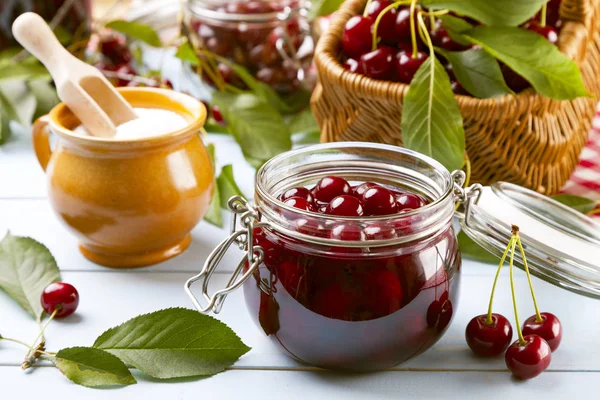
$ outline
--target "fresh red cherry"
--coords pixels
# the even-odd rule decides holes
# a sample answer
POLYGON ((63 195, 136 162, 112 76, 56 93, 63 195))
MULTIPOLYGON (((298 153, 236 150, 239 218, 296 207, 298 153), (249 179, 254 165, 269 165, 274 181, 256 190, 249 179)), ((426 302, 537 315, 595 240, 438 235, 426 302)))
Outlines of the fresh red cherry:
POLYGON ((334 226, 329 233, 329 238, 332 239, 347 241, 365 241, 365 233, 359 225, 349 223, 345 223, 334 226))
POLYGON ((47 286, 42 292, 40 301, 42 307, 47 314, 51 314, 57 309, 55 318, 64 318, 74 313, 78 306, 79 302, 79 295, 75 287, 67 283, 61 282, 55 282, 47 286))
POLYGON ((505 65, 501 67, 503 74, 508 87, 516 93, 519 93, 526 89, 530 87, 529 82, 522 77, 511 69, 505 65))
POLYGON ((558 318, 553 314, 546 312, 542 312, 541 315, 542 320, 538 323, 536 314, 530 317, 524 322, 522 329, 523 335, 537 335, 544 339, 548 344, 553 352, 559 347, 562 337, 562 326, 558 318))
POLYGON ((383 240, 392 239, 397 237, 397 233, 393 225, 389 225, 381 222, 375 222, 370 224, 364 228, 364 233, 367 240, 383 240))
POLYGON ((507 349, 511 342, 513 333, 511 324, 503 315, 494 313, 493 312, 490 325, 487 322, 487 314, 476 316, 469 322, 466 328, 465 335, 468 346, 470 347, 474 354, 484 357, 492 357, 500 355, 507 349))
POLYGON ((400 51, 396 56, 396 74, 399 81, 403 83, 410 84, 414 76, 418 70, 428 57, 428 54, 422 52, 418 52, 416 58, 413 58, 411 52, 400 51))
POLYGON ((515 341, 507 350, 505 356, 505 361, 508 368, 516 378, 524 380, 534 378, 547 369, 551 361, 551 348, 544 339, 537 335, 529 335, 524 337, 525 343, 521 343, 520 340, 515 341))
POLYGON ((374 216, 395 214, 398 210, 395 198, 391 191, 383 187, 373 187, 366 190, 361 197, 363 207, 365 214, 374 216))
POLYGON ((531 31, 537 33, 547 39, 551 44, 556 44, 558 40, 558 34, 556 30, 551 26, 547 25, 543 27, 537 22, 530 22, 526 27, 526 29, 531 31))
POLYGON ((300 197, 306 200, 311 203, 314 202, 314 198, 310 190, 304 187, 295 187, 290 189, 289 189, 282 194, 280 200, 284 201, 292 197, 300 197))
POLYGON ((129 63, 133 59, 131 52, 127 46, 126 40, 123 36, 115 34, 102 39, 100 45, 100 52, 112 62, 116 65, 125 64, 129 63))
MULTIPOLYGON (((395 25, 395 33, 401 41, 407 41, 407 42, 411 40, 411 34, 410 11, 410 7, 405 7, 397 10, 395 25)), ((413 18, 415 23, 415 29, 418 29, 418 24, 416 12, 413 18)))
POLYGON ((363 297, 367 304, 367 309, 373 313, 374 318, 382 317, 390 314, 401 308, 403 297, 402 286, 398 277, 395 273, 387 269, 378 268, 368 272, 361 276, 361 282, 363 286, 363 297))
POLYGON ((364 212, 361 202, 355 197, 350 195, 342 195, 334 198, 328 205, 325 213, 330 215, 345 216, 353 217, 356 216, 362 216, 364 212))
POLYGON ((364 73, 361 65, 359 61, 358 61, 354 59, 350 58, 345 61, 344 66, 345 69, 351 72, 359 74, 363 74, 364 73))
POLYGON ((301 197, 290 197, 284 201, 284 204, 299 209, 312 212, 316 211, 312 203, 301 197))
POLYGON ((371 18, 360 16, 353 16, 346 23, 342 37, 342 47, 344 51, 349 57, 357 58, 371 50, 372 43, 372 31, 373 21, 371 18))
POLYGON ((469 48, 468 46, 464 46, 452 40, 448 33, 446 29, 442 27, 438 27, 429 34, 434 45, 450 51, 463 51, 469 48))
POLYGON ((424 203, 421 197, 415 194, 409 193, 403 193, 396 195, 396 201, 398 209, 401 211, 405 209, 416 209, 422 207, 424 203))
POLYGON ((216 122, 221 125, 226 125, 226 124, 218 106, 214 105, 213 107, 212 105, 212 116, 215 121, 216 122))
POLYGON ((452 80, 451 82, 451 86, 452 90, 455 94, 464 95, 469 95, 469 94, 458 81, 452 80))
MULTIPOLYGON (((384 43, 392 45, 396 44, 398 41, 398 37, 395 29, 397 13, 398 13, 397 8, 392 8, 382 17, 378 25, 377 36, 381 38, 384 43)), ((392 4, 392 2, 385 0, 375 0, 369 3, 368 2, 367 15, 369 17, 374 21, 385 8, 392 4)))
POLYGON ((360 58, 360 64, 364 74, 365 75, 371 78, 381 80, 386 80, 390 79, 394 68, 394 51, 391 47, 382 46, 375 50, 362 55, 360 58))
POLYGON ((381 186, 376 183, 372 182, 365 182, 353 188, 352 191, 353 195, 359 198, 360 199, 366 190, 372 187, 379 187, 381 186))
POLYGON ((329 203, 332 199, 338 196, 350 193, 351 188, 347 181, 341 177, 333 176, 329 176, 321 179, 316 185, 313 189, 313 194, 316 200, 323 202, 329 203))

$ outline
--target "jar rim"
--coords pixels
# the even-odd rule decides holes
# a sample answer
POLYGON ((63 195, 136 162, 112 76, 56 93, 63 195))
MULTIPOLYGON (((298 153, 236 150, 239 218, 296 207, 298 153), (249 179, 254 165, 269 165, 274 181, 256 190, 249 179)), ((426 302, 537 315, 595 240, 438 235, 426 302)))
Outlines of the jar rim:
MULTIPOLYGON (((422 215, 431 214, 437 211, 443 211, 450 199, 452 206, 450 221, 454 213, 453 202, 454 197, 453 192, 454 187, 451 173, 439 162, 428 156, 402 147, 378 143, 360 142, 333 142, 308 146, 282 153, 272 158, 260 167, 256 176, 256 192, 255 201, 263 199, 270 204, 274 204, 277 208, 289 213, 308 218, 318 218, 324 221, 335 222, 346 221, 350 223, 372 223, 391 220, 397 221, 406 220, 422 215), (366 216, 352 217, 328 215, 298 209, 286 204, 275 195, 266 189, 264 179, 268 170, 292 157, 322 151, 343 151, 352 149, 379 150, 397 153, 415 159, 429 166, 437 173, 442 175, 445 185, 441 193, 426 205, 406 213, 378 216, 366 216)), ((342 245, 349 247, 355 247, 365 246, 365 241, 344 241, 327 238, 322 238, 279 227, 274 227, 286 235, 321 244, 342 245)), ((411 241, 431 234, 437 231, 436 224, 416 233, 388 239, 368 240, 368 246, 384 246, 411 241)), ((258 205, 261 216, 266 214, 264 208, 258 205)), ((445 225, 443 214, 440 221, 445 225)), ((270 215, 266 217, 271 221, 270 215)))

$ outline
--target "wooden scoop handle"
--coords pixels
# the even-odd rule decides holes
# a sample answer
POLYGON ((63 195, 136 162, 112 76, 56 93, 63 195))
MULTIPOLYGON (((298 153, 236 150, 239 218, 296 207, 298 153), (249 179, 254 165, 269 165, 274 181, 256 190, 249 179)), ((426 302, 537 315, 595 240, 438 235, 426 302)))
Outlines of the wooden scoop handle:
POLYGON ((37 14, 31 12, 27 12, 19 16, 13 23, 12 30, 15 39, 28 51, 44 64, 51 74, 55 79, 63 73, 67 72, 61 60, 66 60, 72 56, 60 43, 51 29, 43 18, 37 14))

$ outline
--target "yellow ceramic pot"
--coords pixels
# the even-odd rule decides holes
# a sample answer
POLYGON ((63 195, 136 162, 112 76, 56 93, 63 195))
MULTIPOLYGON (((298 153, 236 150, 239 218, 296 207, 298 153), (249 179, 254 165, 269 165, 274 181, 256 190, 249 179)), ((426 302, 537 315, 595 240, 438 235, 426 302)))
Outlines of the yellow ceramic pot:
POLYGON ((159 108, 176 112, 188 120, 189 124, 186 128, 159 136, 129 140, 113 140, 73 134, 72 130, 79 125, 79 121, 64 104, 59 104, 46 116, 36 121, 33 130, 34 148, 39 161, 48 176, 50 203, 60 218, 78 238, 82 254, 93 262, 112 267, 137 267, 158 263, 183 252, 190 244, 190 231, 204 215, 210 203, 214 187, 214 174, 209 156, 198 134, 206 119, 206 110, 202 103, 187 95, 170 90, 147 88, 119 88, 120 93, 135 107, 159 108), (52 152, 49 143, 49 131, 59 137, 57 147, 52 152))

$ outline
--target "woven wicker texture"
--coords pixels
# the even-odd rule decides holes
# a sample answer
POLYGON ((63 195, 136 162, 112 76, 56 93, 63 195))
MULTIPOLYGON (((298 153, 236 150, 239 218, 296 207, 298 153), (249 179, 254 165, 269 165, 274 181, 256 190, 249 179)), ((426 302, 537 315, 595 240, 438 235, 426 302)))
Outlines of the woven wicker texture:
MULTIPOLYGON (((502 180, 525 186, 546 194, 555 193, 561 188, 577 165, 578 157, 585 143, 595 112, 596 98, 582 98, 571 101, 557 101, 541 97, 531 88, 523 92, 494 99, 478 99, 467 96, 457 96, 464 122, 467 151, 472 164, 472 181, 487 184, 502 180)), ((362 13, 367 0, 347 0, 332 21, 329 29, 321 38, 317 47, 315 59, 319 75, 319 83, 311 99, 312 108, 322 131, 321 141, 368 141, 402 145, 401 118, 402 104, 408 85, 380 81, 346 71, 340 63, 340 40, 345 23, 350 17, 362 13)), ((581 69, 585 86, 594 95, 600 98, 600 35, 597 24, 600 13, 600 0, 563 0, 560 11, 564 24, 560 33, 558 45, 561 50, 574 59, 581 69)))

